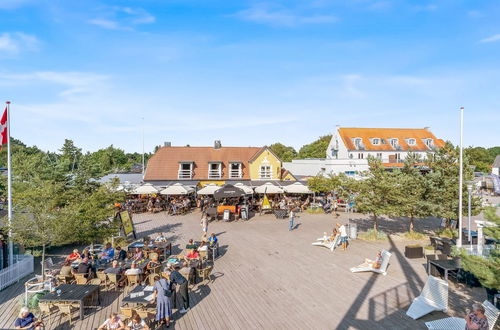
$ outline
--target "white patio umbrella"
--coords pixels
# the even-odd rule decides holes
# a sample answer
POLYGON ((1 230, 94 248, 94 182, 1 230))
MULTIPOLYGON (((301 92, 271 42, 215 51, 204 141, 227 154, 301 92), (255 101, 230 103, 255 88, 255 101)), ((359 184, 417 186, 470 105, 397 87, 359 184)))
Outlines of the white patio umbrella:
POLYGON ((219 186, 214 184, 210 184, 201 189, 196 193, 199 195, 213 195, 215 192, 216 191, 222 187, 219 186))
POLYGON ((251 187, 247 186, 242 183, 237 183, 233 186, 240 188, 241 189, 246 193, 244 194, 253 194, 254 191, 253 190, 251 187))
POLYGON ((296 182, 290 185, 282 187, 286 193, 306 194, 309 194, 313 192, 306 186, 299 182, 296 182))
POLYGON ((275 185, 269 182, 268 182, 263 185, 259 186, 255 188, 255 192, 259 194, 263 194, 267 193, 268 194, 273 194, 282 193, 284 192, 282 188, 275 185))
POLYGON ((142 194, 155 194, 159 192, 157 188, 155 187, 150 183, 146 183, 146 184, 140 186, 135 189, 134 189, 132 193, 135 194, 141 195, 142 194))
POLYGON ((174 183, 176 184, 171 185, 160 191, 160 194, 165 195, 186 195, 191 193, 194 192, 194 188, 182 185, 181 183, 174 183))

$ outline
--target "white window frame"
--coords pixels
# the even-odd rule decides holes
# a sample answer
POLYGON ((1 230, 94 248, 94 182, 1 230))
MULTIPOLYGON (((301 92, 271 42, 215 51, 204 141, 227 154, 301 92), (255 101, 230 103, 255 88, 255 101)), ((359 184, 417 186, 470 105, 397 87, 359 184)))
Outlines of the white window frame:
POLYGON ((243 177, 242 167, 242 163, 240 162, 230 162, 229 165, 229 178, 232 179, 239 179, 243 177), (238 165, 238 169, 237 172, 239 172, 235 175, 234 175, 236 170, 233 170, 232 166, 234 165, 238 165))
POLYGON ((272 165, 260 165, 259 170, 259 178, 262 180, 268 179, 272 179, 272 165), (263 169, 264 167, 269 169, 267 169, 263 171, 263 169))
POLYGON ((372 145, 378 145, 376 146, 380 145, 380 139, 378 138, 372 138, 372 142, 371 140, 372 145))
POLYGON ((192 179, 193 175, 193 163, 191 162, 180 162, 179 164, 178 175, 178 179, 181 180, 188 180, 192 179), (183 165, 185 165, 188 164, 189 166, 189 170, 187 170, 183 169, 183 165))
POLYGON ((396 138, 391 138, 389 142, 392 147, 395 148, 399 145, 398 139, 396 138))
POLYGON ((383 156, 383 154, 381 153, 377 153, 376 156, 376 158, 381 160, 383 156))
POLYGON ((358 138, 353 138, 353 142, 356 149, 361 149, 359 148, 363 146, 363 142, 362 138, 356 137, 358 138))
POLYGON ((408 145, 411 146, 415 146, 416 144, 416 139, 412 138, 409 138, 407 141, 408 145))
POLYGON ((429 138, 427 138, 426 140, 425 138, 425 143, 428 148, 432 148, 434 144, 434 143, 433 139, 429 138))
POLYGON ((221 179, 222 177, 222 163, 220 162, 209 162, 208 171, 208 178, 211 179, 221 179), (214 165, 217 165, 217 169, 212 169, 213 164, 214 165))
POLYGON ((364 159, 364 157, 363 153, 358 153, 358 159, 364 159))

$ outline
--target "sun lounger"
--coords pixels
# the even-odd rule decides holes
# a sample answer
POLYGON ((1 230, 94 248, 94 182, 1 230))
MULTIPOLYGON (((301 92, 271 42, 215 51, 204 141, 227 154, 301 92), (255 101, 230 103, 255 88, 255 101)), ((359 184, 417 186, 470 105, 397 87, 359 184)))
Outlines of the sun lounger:
MULTIPOLYGON (((461 330, 465 329, 466 323, 464 318, 450 317, 428 322, 425 323, 428 329, 435 330, 461 330)), ((483 305, 485 309, 485 316, 487 317, 489 326, 489 330, 493 330, 495 326, 499 316, 499 310, 492 304, 488 301, 484 301, 483 305)))
POLYGON ((332 251, 334 250, 340 241, 340 235, 336 235, 336 236, 333 241, 320 241, 312 243, 312 245, 316 246, 320 246, 325 247, 331 250, 332 251))
POLYGON ((414 299, 406 314, 415 320, 425 315, 434 311, 441 311, 446 312, 448 305, 448 282, 429 275, 426 283, 420 295, 414 299))
POLYGON ((369 271, 385 275, 388 273, 386 273, 390 258, 392 254, 386 250, 382 250, 381 254, 382 256, 382 261, 380 266, 381 267, 377 269, 370 266, 367 266, 363 264, 356 267, 350 268, 351 272, 367 272, 369 271))

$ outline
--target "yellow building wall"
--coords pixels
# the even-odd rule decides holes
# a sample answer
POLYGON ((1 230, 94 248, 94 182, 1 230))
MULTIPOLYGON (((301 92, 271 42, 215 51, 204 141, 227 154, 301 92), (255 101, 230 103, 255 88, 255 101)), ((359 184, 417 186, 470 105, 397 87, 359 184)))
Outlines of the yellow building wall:
POLYGON ((296 179, 289 173, 288 172, 282 180, 285 181, 296 181, 296 179))
POLYGON ((281 161, 276 157, 268 150, 266 149, 251 163, 249 164, 250 168, 250 180, 280 180, 281 170, 281 161), (271 173, 272 177, 269 179, 260 179, 260 165, 271 165, 271 173))

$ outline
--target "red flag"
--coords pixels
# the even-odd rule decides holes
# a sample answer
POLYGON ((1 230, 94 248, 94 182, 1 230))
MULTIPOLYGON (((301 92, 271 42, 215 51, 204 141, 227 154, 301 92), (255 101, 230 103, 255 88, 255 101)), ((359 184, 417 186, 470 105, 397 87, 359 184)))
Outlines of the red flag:
POLYGON ((0 151, 4 144, 7 144, 8 140, 8 124, 7 120, 8 116, 7 110, 8 111, 7 107, 6 107, 2 117, 1 116, 0 124, 1 142, 0 147, 0 151))

